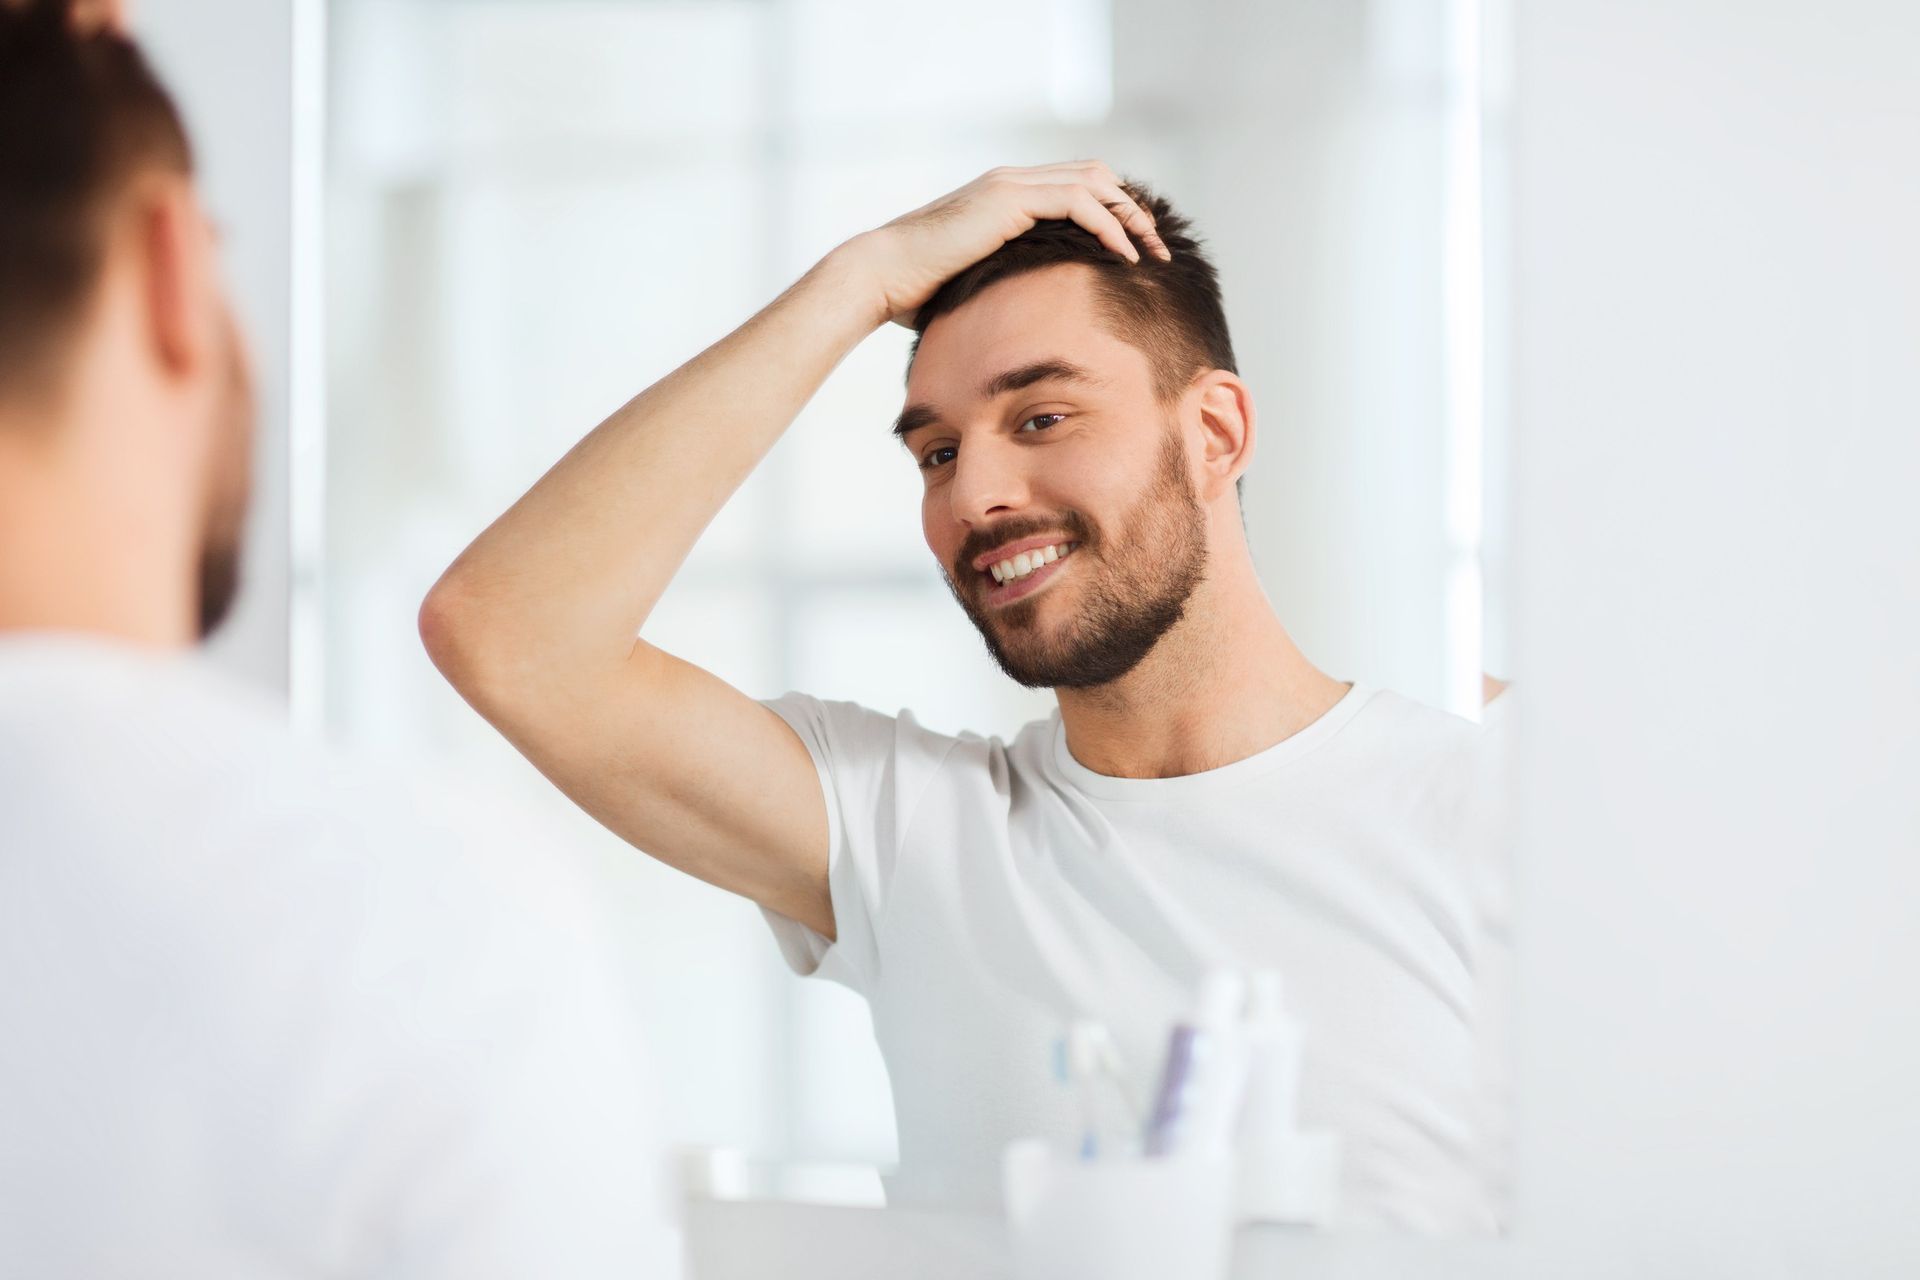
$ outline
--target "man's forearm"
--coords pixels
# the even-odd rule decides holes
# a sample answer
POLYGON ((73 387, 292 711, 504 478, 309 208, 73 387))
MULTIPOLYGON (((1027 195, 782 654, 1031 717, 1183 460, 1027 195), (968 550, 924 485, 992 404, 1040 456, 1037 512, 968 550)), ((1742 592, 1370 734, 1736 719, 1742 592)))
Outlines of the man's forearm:
POLYGON ((637 633, 701 533, 847 353, 888 318, 884 298, 861 268, 852 243, 831 254, 745 324, 636 397, 585 437, 455 560, 431 592, 421 614, 422 633, 435 660, 456 682, 476 664, 499 663, 514 669, 516 682, 553 663, 619 663, 631 654, 637 633))

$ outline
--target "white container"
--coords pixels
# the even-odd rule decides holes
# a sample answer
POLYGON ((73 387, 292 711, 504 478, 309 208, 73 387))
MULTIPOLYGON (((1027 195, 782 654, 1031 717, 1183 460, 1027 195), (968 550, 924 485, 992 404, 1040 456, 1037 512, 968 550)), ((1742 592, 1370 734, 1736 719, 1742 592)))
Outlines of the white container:
POLYGON ((1338 1215, 1342 1144, 1336 1134, 1300 1131, 1297 1111, 1303 1052, 1303 1030, 1285 1011, 1279 974, 1264 970, 1251 975, 1244 1034, 1249 1070, 1239 1122, 1238 1214, 1242 1221, 1321 1227, 1332 1226, 1338 1215))
POLYGON ((1286 1136, 1284 1142, 1264 1147, 1254 1159, 1242 1158, 1236 1183, 1237 1216, 1241 1222, 1322 1228, 1339 1225, 1342 1142, 1332 1133, 1297 1130, 1286 1136))
POLYGON ((1229 1273, 1232 1243, 1234 1162, 1229 1156, 1139 1157, 1087 1161, 1036 1140, 1012 1143, 1004 1159, 1004 1185, 1008 1232, 1016 1280, 1225 1280, 1229 1273))
POLYGON ((1297 1110, 1303 1053, 1303 1030, 1285 1011, 1280 974, 1264 969, 1250 976, 1243 1035, 1249 1065, 1239 1126, 1242 1149, 1246 1149, 1250 1138, 1254 1143, 1282 1142, 1298 1128, 1297 1110))

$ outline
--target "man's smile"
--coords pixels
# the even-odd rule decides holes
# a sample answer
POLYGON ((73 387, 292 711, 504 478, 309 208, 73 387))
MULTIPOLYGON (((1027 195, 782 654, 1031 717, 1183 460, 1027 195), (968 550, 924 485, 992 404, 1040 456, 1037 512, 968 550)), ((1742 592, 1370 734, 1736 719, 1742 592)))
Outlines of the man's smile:
POLYGON ((1064 563, 1078 549, 1078 542, 1062 541, 1022 551, 987 566, 983 571, 993 580, 985 589, 985 600, 990 606, 1001 606, 1032 595, 1057 577, 1064 569, 1064 563))

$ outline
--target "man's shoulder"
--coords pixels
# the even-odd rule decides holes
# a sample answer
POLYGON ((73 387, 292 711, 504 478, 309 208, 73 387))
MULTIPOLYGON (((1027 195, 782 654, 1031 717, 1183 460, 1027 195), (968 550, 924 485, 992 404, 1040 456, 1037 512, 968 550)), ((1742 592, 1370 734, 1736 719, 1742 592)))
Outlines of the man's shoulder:
POLYGON ((1382 688, 1374 691, 1356 720, 1356 725, 1365 729, 1361 737, 1371 745, 1401 756, 1415 755, 1422 752, 1458 752, 1475 750, 1486 734, 1484 724, 1452 711, 1437 707, 1391 689, 1382 688))
POLYGON ((913 710, 903 707, 889 714, 855 701, 822 698, 812 694, 794 691, 761 702, 788 722, 812 747, 822 739, 841 749, 871 757, 909 755, 938 762, 948 760, 960 767, 992 767, 995 761, 1035 757, 1052 732, 1058 714, 1029 720, 1010 734, 969 729, 942 729, 925 724, 913 710))
POLYGON ((17 818, 49 843, 60 837, 118 848, 117 831, 132 845, 159 841, 184 846, 220 836, 260 815, 283 815, 305 779, 321 775, 323 754, 293 735, 271 697, 213 669, 197 653, 157 652, 87 637, 17 636, 0 637, 0 786, 17 818))
POLYGON ((1389 689, 1377 689, 1338 740, 1328 758, 1352 770, 1371 792, 1384 785, 1401 794, 1469 792, 1484 785, 1490 746, 1490 731, 1485 724, 1389 689))
POLYGON ((335 749, 293 733, 277 700, 214 668, 197 654, 155 654, 80 638, 0 641, 0 791, 13 815, 16 847, 39 876, 85 876, 99 893, 122 893, 149 904, 142 917, 156 930, 271 928, 271 920, 299 921, 304 935, 334 929, 367 940, 388 921, 415 915, 501 936, 569 922, 585 899, 584 870, 542 844, 529 821, 480 785, 335 749))
POLYGON ((1349 749, 1348 761, 1356 795, 1373 797, 1391 794, 1445 837, 1446 843, 1477 847, 1497 836, 1502 809, 1501 732, 1497 724, 1470 719, 1396 692, 1381 690, 1370 701, 1349 749))

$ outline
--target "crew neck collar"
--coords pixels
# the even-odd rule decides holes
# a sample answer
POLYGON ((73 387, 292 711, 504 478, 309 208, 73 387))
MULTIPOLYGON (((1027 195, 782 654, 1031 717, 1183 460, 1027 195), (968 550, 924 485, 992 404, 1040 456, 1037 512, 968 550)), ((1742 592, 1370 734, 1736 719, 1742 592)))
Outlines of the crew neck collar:
POLYGON ((1063 719, 1056 707, 1053 717, 1052 754, 1054 765, 1067 780, 1083 792, 1106 799, 1165 801, 1235 785, 1290 763, 1323 744, 1352 719, 1377 691, 1355 680, 1342 698, 1315 720, 1288 737, 1248 757, 1194 774, 1152 779, 1121 778, 1096 772, 1075 759, 1068 748, 1063 719))

